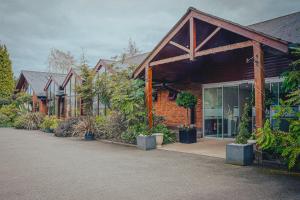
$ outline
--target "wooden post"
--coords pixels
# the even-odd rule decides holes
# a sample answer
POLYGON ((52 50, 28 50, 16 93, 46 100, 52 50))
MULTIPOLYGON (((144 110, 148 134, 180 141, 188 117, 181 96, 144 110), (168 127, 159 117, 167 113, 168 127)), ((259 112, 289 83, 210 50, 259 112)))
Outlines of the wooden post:
POLYGON ((263 127, 264 121, 265 108, 264 107, 265 91, 264 62, 264 54, 260 43, 254 41, 253 46, 253 50, 254 70, 254 76, 255 102, 256 122, 256 128, 260 128, 263 127))
POLYGON ((196 28, 195 21, 193 17, 191 17, 189 21, 190 29, 190 60, 194 60, 195 56, 196 42, 196 28))
POLYGON ((153 125, 153 121, 152 104, 152 67, 148 67, 150 66, 148 65, 145 70, 145 91, 146 103, 148 115, 148 124, 150 129, 151 129, 153 125))

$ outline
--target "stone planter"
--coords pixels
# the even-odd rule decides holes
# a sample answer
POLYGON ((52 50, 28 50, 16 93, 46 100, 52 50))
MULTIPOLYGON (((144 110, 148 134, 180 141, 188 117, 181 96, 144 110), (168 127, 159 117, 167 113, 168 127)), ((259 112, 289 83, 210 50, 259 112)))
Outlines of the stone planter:
POLYGON ((152 134, 155 136, 156 140, 156 147, 162 147, 163 139, 163 134, 161 133, 154 133, 156 134, 152 134))
POLYGON ((137 139, 137 148, 144 150, 148 150, 155 149, 156 147, 156 139, 154 135, 146 136, 142 135, 138 135, 136 139, 137 139))
POLYGON ((253 163, 253 144, 241 144, 231 143, 226 145, 226 163, 237 165, 243 165, 241 166, 250 165, 253 163))
POLYGON ((90 132, 86 132, 85 137, 84 135, 85 140, 90 141, 95 139, 94 136, 94 134, 90 132))
POLYGON ((192 143, 196 143, 197 141, 197 132, 196 128, 182 128, 180 129, 179 130, 179 142, 181 143, 185 143, 189 144, 192 143))

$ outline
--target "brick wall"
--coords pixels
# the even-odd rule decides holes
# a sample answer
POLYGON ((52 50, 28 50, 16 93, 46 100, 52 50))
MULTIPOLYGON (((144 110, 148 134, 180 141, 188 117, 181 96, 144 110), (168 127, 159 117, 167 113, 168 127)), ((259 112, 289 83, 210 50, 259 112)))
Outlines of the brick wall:
MULTIPOLYGON (((174 100, 169 100, 169 91, 166 89, 160 89, 162 90, 158 90, 157 99, 158 100, 154 102, 154 106, 155 114, 159 115, 164 117, 166 121, 165 120, 166 125, 173 127, 176 127, 182 124, 186 124, 187 120, 186 113, 186 109, 183 108, 176 105, 176 101, 174 100)), ((184 91, 182 90, 188 91, 192 93, 196 96, 198 97, 198 99, 195 111, 195 122, 197 128, 201 129, 202 127, 202 88, 201 84, 178 84, 176 85, 172 85, 172 89, 173 88, 179 91, 184 91)))

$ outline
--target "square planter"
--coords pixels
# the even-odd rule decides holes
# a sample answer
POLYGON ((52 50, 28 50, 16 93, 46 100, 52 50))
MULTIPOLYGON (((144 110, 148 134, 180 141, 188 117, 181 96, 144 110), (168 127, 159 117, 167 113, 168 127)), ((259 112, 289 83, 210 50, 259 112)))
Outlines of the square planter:
POLYGON ((197 132, 196 128, 190 128, 188 129, 179 129, 179 142, 181 143, 185 143, 189 144, 192 143, 196 143, 197 141, 197 132))
POLYGON ((246 165, 251 165, 253 162, 253 144, 241 144, 231 143, 226 145, 226 163, 237 165, 245 166, 246 165))
POLYGON ((154 135, 148 136, 140 135, 136 137, 137 141, 137 148, 144 150, 148 150, 155 149, 156 147, 156 139, 154 135))

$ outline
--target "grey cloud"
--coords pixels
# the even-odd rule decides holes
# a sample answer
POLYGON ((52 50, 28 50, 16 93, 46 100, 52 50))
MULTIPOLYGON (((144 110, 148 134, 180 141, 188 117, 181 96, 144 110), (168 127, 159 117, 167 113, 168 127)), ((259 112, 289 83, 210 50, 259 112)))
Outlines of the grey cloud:
POLYGON ((66 51, 70 51, 76 58, 79 58, 83 48, 91 66, 95 65, 99 58, 109 58, 121 52, 126 46, 129 38, 132 38, 143 51, 150 51, 161 39, 185 12, 189 6, 193 6, 202 11, 245 25, 290 13, 300 10, 300 2, 297 0, 225 0, 154 0, 150 1, 136 0, 116 0, 112 1, 102 0, 54 0, 50 1, 34 0, 0 0, 0 41, 6 44, 10 52, 15 72, 16 73, 25 68, 27 69, 44 70, 47 64, 47 57, 51 48, 58 48, 66 51))

